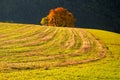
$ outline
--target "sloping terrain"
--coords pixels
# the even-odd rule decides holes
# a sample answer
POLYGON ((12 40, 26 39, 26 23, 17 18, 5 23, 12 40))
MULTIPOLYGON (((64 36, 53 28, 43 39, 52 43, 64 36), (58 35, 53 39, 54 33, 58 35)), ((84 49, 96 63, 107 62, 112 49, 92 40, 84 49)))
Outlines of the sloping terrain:
MULTIPOLYGON (((0 77, 2 80, 7 80, 6 76, 12 80, 14 76, 10 77, 9 75, 13 75, 16 76, 15 80, 17 80, 17 76, 18 76, 20 77, 21 80, 27 79, 31 76, 27 76, 22 75, 23 77, 19 76, 19 71, 26 75, 28 75, 28 73, 26 74, 26 70, 34 73, 35 70, 41 70, 44 74, 48 74, 43 70, 48 70, 49 73, 51 73, 51 69, 53 73, 56 68, 58 70, 54 72, 56 73, 58 72, 62 73, 61 71, 67 70, 64 77, 65 77, 65 80, 73 80, 69 78, 66 78, 67 74, 66 73, 70 71, 75 69, 76 73, 75 71, 73 75, 73 79, 79 80, 79 78, 81 75, 80 69, 79 68, 83 67, 83 69, 85 69, 87 65, 88 67, 86 68, 93 69, 90 67, 93 65, 99 66, 98 65, 106 64, 106 62, 111 60, 111 65, 113 61, 117 62, 114 66, 115 73, 114 75, 112 73, 114 80, 115 78, 119 79, 118 75, 119 75, 118 71, 120 71, 120 65, 118 64, 119 58, 120 42, 120 36, 119 34, 111 33, 107 33, 110 35, 106 36, 103 36, 108 32, 102 31, 81 29, 79 28, 71 28, 55 27, 51 27, 41 26, 29 24, 16 24, 4 23, 0 23, 0 68, 1 76, 3 77, 0 77), (107 37, 112 34, 113 38, 109 36, 109 40, 107 40, 107 37), (116 50, 113 50, 113 44, 114 46, 116 50), (14 72, 18 72, 18 73, 14 73, 14 72), (113 76, 115 75, 117 76, 115 77, 113 76), (117 42, 115 40, 116 38, 117 42), (78 77, 75 76, 78 75, 78 77), (115 67, 118 66, 117 68, 115 67)), ((53 80, 59 80, 59 78, 53 78, 52 74, 48 79, 47 78, 48 76, 46 75, 43 80, 48 80, 51 78, 53 80)), ((34 80, 39 80, 39 78, 33 77, 31 78, 34 80)), ((55 75, 61 76, 65 74, 54 74, 55 75)), ((92 70, 98 71, 94 69, 96 69, 100 67, 96 67, 92 70)), ((86 70, 81 70, 83 74, 86 70)), ((99 77, 95 77, 95 79, 99 79, 99 77)), ((40 75, 43 73, 37 73, 40 75)), ((86 78, 82 77, 84 79, 88 79, 86 78)), ((91 76, 86 75, 90 77, 91 76)))

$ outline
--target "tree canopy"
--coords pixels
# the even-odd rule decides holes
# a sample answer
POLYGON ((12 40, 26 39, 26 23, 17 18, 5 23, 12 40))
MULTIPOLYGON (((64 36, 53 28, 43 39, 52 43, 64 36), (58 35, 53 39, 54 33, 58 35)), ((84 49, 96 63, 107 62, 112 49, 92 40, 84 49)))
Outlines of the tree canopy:
POLYGON ((60 27, 58 26, 65 27, 74 27, 75 25, 74 26, 75 22, 75 19, 72 13, 70 12, 66 9, 61 7, 58 7, 54 9, 51 9, 48 15, 47 16, 47 17, 42 18, 41 23, 43 25, 53 26, 57 26, 60 27))

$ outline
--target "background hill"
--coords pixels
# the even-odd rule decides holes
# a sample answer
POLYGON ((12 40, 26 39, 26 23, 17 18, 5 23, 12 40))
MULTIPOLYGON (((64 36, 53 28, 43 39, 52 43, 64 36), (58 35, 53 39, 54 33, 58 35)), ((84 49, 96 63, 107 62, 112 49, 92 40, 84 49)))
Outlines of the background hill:
POLYGON ((120 5, 120 0, 1 0, 0 3, 0 21, 14 22, 25 23, 30 23, 39 24, 40 19, 48 14, 49 10, 56 7, 61 6, 66 8, 73 13, 77 20, 76 25, 77 27, 81 27, 92 28, 101 29, 110 30, 116 32, 120 32, 120 27, 119 29, 120 23, 120 8, 119 3, 120 5))

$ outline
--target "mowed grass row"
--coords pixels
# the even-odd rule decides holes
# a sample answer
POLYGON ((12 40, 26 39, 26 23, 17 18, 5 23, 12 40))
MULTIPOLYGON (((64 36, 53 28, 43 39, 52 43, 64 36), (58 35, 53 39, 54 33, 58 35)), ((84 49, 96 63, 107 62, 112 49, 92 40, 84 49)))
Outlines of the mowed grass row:
POLYGON ((119 43, 120 35, 118 34, 108 32, 104 31, 94 30, 90 30, 86 31, 85 29, 69 28, 47 27, 34 25, 26 24, 18 24, 0 23, 0 75, 0 79, 3 80, 18 80, 16 79, 23 80, 29 80, 27 79, 34 80, 81 80, 79 79, 86 80, 102 80, 100 79, 107 80, 118 80, 120 79, 119 74, 120 76, 119 53, 120 48, 119 43), (111 39, 109 38, 114 37, 111 39))
MULTIPOLYGON (((81 41, 76 39, 77 40, 77 43, 75 43, 74 39, 74 33, 70 31, 72 30, 61 28, 47 27, 39 27, 35 25, 22 25, 22 24, 16 28, 17 25, 15 24, 12 25, 8 23, 7 25, 6 23, 7 29, 5 30, 4 28, 3 32, 1 31, 1 36, 2 35, 0 39, 1 43, 0 44, 0 51, 1 59, 0 57, 1 65, 5 68, 6 65, 8 64, 7 68, 16 66, 22 69, 21 65, 25 67, 27 65, 29 67, 31 67, 33 65, 41 65, 42 63, 44 64, 49 63, 49 61, 56 61, 55 59, 53 60, 49 60, 49 58, 50 57, 46 57, 50 55, 63 54, 67 54, 67 53, 75 51, 77 49, 73 49, 71 48, 75 46, 73 45, 79 45, 75 47, 77 48, 77 47, 79 48, 81 44, 80 45, 81 41), (71 46, 68 45, 74 42, 71 46), (69 42, 71 38, 73 41, 69 42), (48 62, 44 62, 47 60, 48 62), (68 44, 66 43, 67 41, 68 43, 68 44), (12 33, 9 33, 10 32, 12 33), (65 46, 66 45, 68 46, 65 46), (68 47, 70 48, 67 48, 68 47), (16 64, 17 63, 19 64, 16 64)), ((0 28, 2 28, 1 30, 5 27, 6 26, 2 26, 5 23, 1 23, 1 26, 0 28)), ((50 56, 51 59, 53 57, 51 56, 50 56)))
MULTIPOLYGON (((2 37, 0 39, 1 43, 0 44, 0 53, 1 69, 3 71, 7 69, 7 70, 16 69, 14 70, 34 69, 48 67, 52 67, 63 66, 74 65, 83 63, 90 62, 97 60, 100 56, 97 56, 98 53, 97 53, 99 49, 96 48, 100 47, 96 45, 98 44, 94 41, 94 37, 89 33, 84 30, 80 29, 72 28, 67 28, 49 27, 44 27, 33 25, 29 25, 19 24, 17 28, 16 26, 18 25, 14 24, 12 24, 6 23, 7 29, 2 31, 1 32, 2 37)), ((6 27, 2 25, 5 23, 1 23, 1 27, 3 29, 2 27, 6 27)))

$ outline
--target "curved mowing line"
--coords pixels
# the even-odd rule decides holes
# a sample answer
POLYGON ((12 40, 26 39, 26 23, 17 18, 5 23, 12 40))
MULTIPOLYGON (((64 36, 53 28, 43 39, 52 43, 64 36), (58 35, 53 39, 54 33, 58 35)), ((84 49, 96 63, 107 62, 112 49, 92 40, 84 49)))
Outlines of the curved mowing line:
MULTIPOLYGON (((100 59, 104 57, 105 57, 105 51, 104 47, 102 47, 102 45, 103 44, 98 44, 98 42, 100 41, 98 41, 95 43, 99 45, 95 46, 98 47, 99 47, 100 53, 101 51, 103 52, 99 54, 104 54, 98 57, 96 55, 96 58, 91 58, 93 57, 86 59, 82 60, 78 60, 66 61, 63 62, 63 61, 57 64, 52 64, 56 66, 61 66, 72 65, 84 63, 95 61, 100 59), (101 50, 101 46, 102 48, 101 50), (103 51, 104 49, 104 53, 103 51)), ((63 60, 66 55, 59 55, 57 56, 53 56, 48 58, 47 60, 51 60, 49 59, 53 58, 51 59, 56 58, 63 58, 63 60)), ((45 58, 45 60, 46 60, 46 59, 45 58)), ((43 59, 43 61, 44 61, 44 60, 43 59)))
MULTIPOLYGON (((1 43, 0 44, 1 45, 6 44, 3 46, 7 45, 11 46, 10 45, 16 46, 20 44, 23 45, 23 43, 25 43, 29 41, 33 41, 45 36, 46 35, 48 34, 48 30, 49 28, 45 30, 43 34, 43 32, 37 32, 39 31, 33 32, 35 33, 27 36, 23 35, 24 36, 20 35, 23 36, 21 38, 17 38, 10 40, 4 41, 1 43), (41 35, 43 36, 40 36, 41 35)), ((50 31, 49 32, 50 34, 50 31)))
MULTIPOLYGON (((30 38, 32 36, 36 35, 37 34, 41 33, 41 31, 43 31, 44 29, 43 27, 42 29, 40 28, 40 30, 38 29, 37 30, 33 31, 33 33, 31 32, 29 33, 28 31, 25 31, 26 33, 24 33, 22 32, 20 35, 17 35, 15 36, 13 35, 13 37, 12 38, 10 37, 10 39, 6 37, 5 39, 4 38, 1 38, 2 39, 2 41, 0 39, 1 43, 0 44, 7 44, 7 43, 10 43, 12 40, 14 44, 14 40, 15 40, 15 42, 17 42, 20 41, 20 39, 23 39, 21 41, 23 40, 24 41, 24 40, 27 40, 27 38, 30 38), (31 35, 30 33, 32 33, 31 35), (40 31, 40 30, 42 30, 40 31)), ((32 28, 27 30, 32 30, 32 28)))
MULTIPOLYGON (((27 32, 29 31, 25 31, 30 29, 30 27, 26 27, 22 28, 23 27, 19 28, 16 30, 10 30, 13 31, 9 33, 9 32, 5 34, 4 33, 0 39, 0 41, 3 41, 13 39, 17 36, 27 32)), ((31 29, 32 29, 32 28, 31 27, 31 29)))
MULTIPOLYGON (((73 65, 85 63, 96 61, 101 59, 105 57, 105 54, 106 52, 104 48, 101 43, 97 40, 95 40, 96 43, 98 48, 100 49, 97 51, 101 51, 99 52, 100 56, 95 57, 97 58, 92 58, 92 57, 87 59, 81 60, 72 60, 68 61, 64 60, 66 61, 61 61, 56 63, 56 62, 49 64, 48 63, 49 67, 51 65, 55 67, 65 66, 69 65, 73 65)), ((57 56, 57 58, 61 58, 59 57, 63 58, 66 56, 61 57, 61 55, 59 56, 57 56)), ((56 57, 51 57, 47 59, 50 60, 51 58, 55 58, 56 57)), ((94 37, 93 36, 93 38, 94 38, 94 37)), ((43 61, 44 61, 44 60, 43 59, 43 61)))
MULTIPOLYGON (((45 30, 43 33, 41 33, 39 35, 41 34, 42 36, 41 36, 38 38, 38 35, 37 35, 37 38, 35 39, 32 38, 33 40, 31 40, 29 39, 29 41, 26 42, 26 41, 24 43, 15 44, 15 45, 14 44, 11 44, 12 46, 8 46, 8 47, 1 47, 5 49, 10 49, 11 50, 12 48, 14 49, 14 48, 16 48, 16 51, 19 48, 29 47, 30 48, 30 47, 35 47, 35 46, 38 47, 40 44, 49 40, 55 35, 56 32, 57 32, 57 30, 55 30, 53 31, 53 29, 50 32, 49 30, 45 30), (47 39, 46 38, 47 37, 47 39), (48 38, 48 37, 50 37, 48 38), (43 39, 45 39, 43 40, 43 39), (49 32, 48 32, 49 31, 49 32), (19 45, 20 44, 20 45, 19 45)), ((31 49, 32 50, 35 48, 31 49)), ((34 37, 36 36, 36 35, 34 37)), ((30 37, 31 38, 31 37, 30 37)))
POLYGON ((72 46, 72 49, 79 49, 81 47, 82 41, 81 36, 79 36, 78 31, 77 32, 75 28, 73 31, 75 40, 75 44, 73 48, 72 46))
MULTIPOLYGON (((73 56, 71 57, 75 56, 74 57, 79 55, 81 53, 77 54, 79 53, 76 53, 72 54, 60 55, 48 56, 48 57, 44 59, 44 60, 48 59, 47 60, 55 58, 62 58, 66 56, 70 56, 68 57, 73 56)), ((86 44, 85 43, 85 45, 86 45, 86 44)), ((88 45, 88 44, 87 43, 87 45, 88 45)), ((90 47, 90 44, 89 45, 90 47)))
MULTIPOLYGON (((1 52, 4 52, 4 53, 22 53, 22 52, 29 52, 33 50, 34 51, 34 48, 35 46, 25 46, 25 47, 20 47, 15 49, 14 47, 13 49, 10 48, 10 49, 1 50, 1 52), (32 48, 33 47, 33 48, 32 48)), ((37 45, 36 47, 38 47, 37 45)), ((37 44, 38 45, 38 44, 37 44)))
POLYGON ((1 24, 0 22, 0 32, 5 32, 9 31, 12 32, 11 29, 14 30, 14 29, 18 29, 18 27, 22 27, 27 25, 21 24, 12 25, 14 24, 10 25, 12 24, 3 24, 5 23, 1 24))
MULTIPOLYGON (((63 33, 61 29, 58 29, 57 33, 53 36, 53 38, 48 41, 44 44, 40 46, 39 45, 37 49, 40 50, 42 50, 42 53, 50 49, 53 49, 59 46, 60 46, 61 42, 60 41, 61 37, 60 39, 60 34, 59 33, 63 34, 61 33, 63 33)), ((46 54, 47 56, 47 53, 46 54)))
POLYGON ((89 35, 90 33, 92 37, 93 35, 94 40, 96 43, 98 47, 98 50, 96 56, 100 58, 99 59, 106 57, 106 49, 102 43, 96 36, 89 32, 89 35))
POLYGON ((91 49, 93 44, 90 44, 90 40, 87 35, 85 31, 84 30, 80 30, 79 34, 81 37, 82 41, 82 45, 80 49, 79 48, 78 52, 84 53, 89 51, 89 53, 91 49))
MULTIPOLYGON (((40 46, 38 50, 36 50, 36 53, 38 52, 41 51, 41 48, 42 50, 50 46, 50 48, 54 48, 54 46, 57 46, 58 47, 59 46, 59 48, 63 49, 64 50, 64 49, 66 50, 66 48, 63 45, 65 45, 65 42, 67 42, 69 39, 64 39, 64 36, 67 36, 68 34, 71 35, 71 33, 69 33, 69 31, 66 31, 65 34, 64 33, 63 34, 61 33, 61 36, 62 36, 60 39, 58 38, 60 35, 58 35, 58 33, 60 33, 60 31, 59 32, 57 32, 57 34, 54 35, 54 39, 51 40, 52 40, 47 42, 46 44, 40 46), (57 40, 59 40, 58 42, 57 40), (61 40, 63 40, 61 41, 61 40), (53 45, 51 46, 51 45, 53 45), (63 35, 64 34, 64 35, 63 35), (62 38, 63 38, 63 39, 62 38), (56 42, 57 41, 57 42, 56 42), (49 43, 48 43, 49 42, 49 43)), ((44 56, 49 56, 50 55, 44 54, 44 56)), ((61 32, 64 32, 64 31, 61 31, 61 32)), ((62 52, 62 55, 64 52, 62 52)), ((68 36, 69 38, 70 36, 68 36)), ((46 51, 46 50, 43 50, 46 51)), ((59 53, 56 53, 59 54, 59 53)), ((53 55, 54 56, 55 54, 53 55)), ((67 38, 67 37, 66 37, 67 38)), ((67 52, 68 53, 68 52, 67 52)), ((37 54, 36 54, 37 55, 37 54)))
MULTIPOLYGON (((33 52, 36 52, 38 51, 39 53, 40 49, 37 50, 36 48, 35 51, 33 49, 33 52)), ((32 49, 29 51, 28 51, 29 53, 32 49)), ((56 33, 55 31, 54 35, 56 33)), ((10 50, 9 53, 11 52, 10 50)), ((31 46, 30 45, 30 47, 31 47, 31 46)), ((39 47, 39 46, 38 45, 38 47, 39 47)), ((40 45, 40 47, 41 47, 41 46, 40 45)), ((26 52, 26 51, 25 50, 25 52, 26 52)), ((20 51, 20 53, 21 53, 21 52, 20 51)))
MULTIPOLYGON (((26 34, 26 37, 32 34, 34 34, 34 32, 39 32, 44 31, 41 29, 46 29, 46 27, 40 27, 39 25, 39 27, 35 25, 24 25, 21 27, 18 27, 17 25, 17 30, 12 30, 11 28, 13 27, 14 29, 14 26, 9 27, 9 28, 12 32, 9 33, 8 31, 6 34, 9 35, 4 38, 8 38, 6 40, 10 40, 9 39, 8 37, 10 37, 10 39, 12 39, 18 37, 18 38, 24 36, 24 38, 26 34), (24 26, 25 28, 21 29, 23 27, 24 26), (11 37, 12 37, 13 38, 11 38, 11 37)), ((2 37, 2 39, 3 39, 3 38, 2 37)))
MULTIPOLYGON (((0 51, 6 53, 17 53, 30 52, 34 52, 38 51, 39 52, 40 51, 39 46, 39 45, 42 46, 40 44, 42 43, 39 44, 38 42, 37 46, 30 46, 26 47, 28 46, 24 47, 23 47, 16 49, 12 48, 14 49, 6 49, 5 51, 3 50, 0 51), (35 49, 35 47, 36 47, 36 48, 35 49)), ((53 33, 55 34, 57 31, 57 30, 53 33)), ((54 36, 54 35, 53 34, 53 36, 54 36)), ((51 36, 51 38, 52 38, 52 37, 51 36)), ((10 55, 11 55, 12 54, 10 54, 10 55)))
MULTIPOLYGON (((0 39, 0 41, 7 41, 7 40, 15 39, 15 38, 22 38, 22 37, 25 37, 26 34, 26 37, 33 34, 35 34, 34 32, 36 32, 37 34, 39 28, 38 29, 36 28, 34 29, 34 28, 31 28, 32 29, 28 28, 28 32, 26 28, 25 31, 24 30, 22 30, 23 32, 20 31, 20 32, 19 31, 16 31, 17 33, 14 33, 14 34, 10 35, 8 37, 2 38, 0 39), (35 30, 35 29, 37 29, 35 30), (33 31, 32 30, 33 30, 33 31)), ((40 31, 39 32, 40 32, 40 31)))
MULTIPOLYGON (((77 29, 71 28, 67 29, 59 28, 54 28, 50 27, 52 28, 46 28, 42 29, 46 31, 42 31, 38 34, 39 30, 38 32, 34 32, 31 36, 31 33, 28 37, 30 42, 27 42, 27 40, 24 41, 27 43, 19 43, 18 49, 17 47, 16 50, 15 50, 9 47, 8 46, 9 50, 5 52, 3 49, 3 53, 4 52, 9 55, 10 56, 7 56, 3 55, 0 60, 3 60, 8 58, 12 58, 12 56, 17 58, 17 57, 19 58, 18 61, 10 60, 7 61, 10 63, 4 62, 5 63, 0 63, 1 64, 3 65, 4 69, 20 69, 25 69, 27 68, 32 69, 48 67, 59 67, 63 66, 74 65, 91 62, 94 61, 99 60, 105 57, 106 55, 106 50, 99 40, 92 34, 82 29, 77 29), (43 35, 39 37, 41 38, 37 38, 37 37, 42 34, 43 35), (10 67, 8 68, 5 67, 6 65, 10 67), (10 55, 7 53, 11 53, 9 52, 13 53, 10 55), (85 58, 81 58, 83 56, 85 56, 85 58), (19 49, 19 48, 24 48, 20 50, 19 49), (59 54, 59 50, 61 51, 59 54), (22 53, 21 54, 17 54, 18 53, 22 53), (67 52, 63 52, 66 51, 68 51, 67 52), (15 53, 17 53, 16 54, 12 54, 15 53), (41 41, 40 43, 38 42, 41 41), (66 50, 71 50, 69 51, 66 50), (80 58, 76 58, 77 57, 78 57, 80 58), (82 42, 82 46, 81 44, 82 42), (34 45, 31 45, 32 44, 34 45), (10 50, 12 51, 9 51, 10 50), (52 53, 53 52, 55 53, 52 53)), ((15 41, 15 39, 18 39, 18 42, 20 41, 19 39, 25 38, 27 35, 26 33, 22 38, 14 37, 16 38, 11 40, 15 41)), ((3 46, 7 45, 4 42, 3 46)), ((15 46, 13 43, 10 44, 15 46)), ((2 50, 0 51, 1 53, 2 51, 2 50)), ((9 44, 11 43, 7 43, 9 44)))
POLYGON ((88 52, 92 54, 89 54, 89 58, 90 56, 94 57, 92 56, 97 57, 96 55, 99 51, 99 48, 97 51, 98 46, 99 47, 97 42, 95 41, 93 36, 89 33, 84 30, 80 31, 83 33, 81 34, 80 34, 83 40, 83 44, 81 48, 79 49, 77 53, 80 54, 78 53, 82 54, 80 53, 86 53, 86 51, 88 55, 88 52), (85 35, 84 36, 84 34, 85 34, 85 35), (86 34, 87 34, 87 35, 86 36, 86 34))
POLYGON ((74 34, 72 30, 73 29, 69 29, 69 31, 70 35, 69 33, 70 37, 68 41, 67 41, 65 45, 66 49, 68 49, 74 46, 75 42, 74 38, 74 34))
MULTIPOLYGON (((6 31, 4 31, 8 33, 2 33, 2 36, 1 34, 0 38, 4 38, 17 34, 15 33, 20 33, 21 32, 22 33, 27 32, 25 31, 29 29, 33 26, 29 26, 23 25, 25 26, 17 26, 17 28, 14 28, 13 26, 7 28, 9 31, 10 32, 6 31), (13 27, 13 29, 11 28, 13 27)), ((3 29, 2 32, 4 32, 3 29)))
MULTIPOLYGON (((56 34, 58 32, 58 29, 55 29, 53 32, 48 35, 40 39, 40 40, 43 40, 42 42, 47 42, 45 44, 43 44, 44 45, 47 44, 50 40, 55 40, 53 39, 56 34), (43 40, 43 39, 46 39, 46 37, 49 37, 49 39, 47 38, 47 40, 43 40), (51 36, 51 37, 50 36, 51 36)), ((25 56, 25 53, 27 57, 27 53, 29 56, 34 55, 34 56, 37 55, 38 56, 42 54, 36 54, 38 53, 41 52, 41 49, 39 48, 39 49, 36 49, 32 51, 24 52, 23 55, 25 56)), ((38 46, 37 47, 41 46, 41 45, 38 45, 39 43, 37 43, 37 41, 36 42, 38 46)), ((24 46, 24 44, 21 44, 21 46, 20 47, 24 46)), ((29 44, 28 44, 28 47, 32 47, 31 45, 29 46, 29 44)), ((35 46, 33 46, 35 48, 35 46)), ((20 55, 22 55, 21 53, 20 55)), ((68 33, 68 32, 67 32, 68 33)), ((68 34, 67 35, 68 35, 68 34)), ((34 45, 34 44, 33 45, 34 45)), ((45 56, 45 55, 44 56, 45 56)))
MULTIPOLYGON (((60 58, 64 58, 65 56, 69 57, 73 57, 78 56, 82 53, 70 53, 66 54, 62 54, 58 55, 60 54, 54 55, 48 55, 50 56, 47 55, 44 60, 43 58, 42 61, 47 60, 60 58)), ((38 60, 41 61, 41 60, 42 59, 38 60)), ((89 44, 89 46, 90 46, 90 45, 89 44)))

